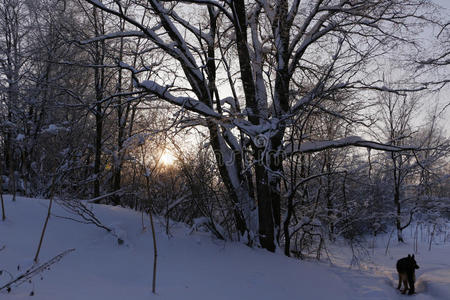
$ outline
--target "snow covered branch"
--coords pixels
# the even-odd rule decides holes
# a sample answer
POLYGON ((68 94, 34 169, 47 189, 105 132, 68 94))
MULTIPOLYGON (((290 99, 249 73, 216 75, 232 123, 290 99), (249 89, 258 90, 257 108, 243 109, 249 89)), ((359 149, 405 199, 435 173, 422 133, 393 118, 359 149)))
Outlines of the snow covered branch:
POLYGON ((378 142, 370 141, 365 140, 360 137, 356 136, 352 136, 332 141, 315 141, 305 142, 300 145, 295 145, 289 144, 284 147, 284 154, 288 155, 300 153, 306 153, 317 152, 328 149, 334 149, 346 147, 351 146, 361 147, 378 150, 392 152, 396 152, 410 150, 420 150, 420 148, 416 146, 399 146, 384 144, 378 142))

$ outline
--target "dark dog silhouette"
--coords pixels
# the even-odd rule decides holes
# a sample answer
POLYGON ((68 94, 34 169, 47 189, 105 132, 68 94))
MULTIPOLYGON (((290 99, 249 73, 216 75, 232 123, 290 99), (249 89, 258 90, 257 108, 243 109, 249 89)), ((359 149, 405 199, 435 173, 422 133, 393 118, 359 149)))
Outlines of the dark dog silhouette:
POLYGON ((403 281, 404 289, 401 294, 405 294, 408 289, 409 289, 408 295, 414 294, 415 290, 414 284, 415 282, 415 269, 420 269, 416 262, 414 256, 408 255, 408 257, 403 258, 397 261, 396 267, 398 272, 399 278, 398 289, 401 289, 401 284, 403 281))

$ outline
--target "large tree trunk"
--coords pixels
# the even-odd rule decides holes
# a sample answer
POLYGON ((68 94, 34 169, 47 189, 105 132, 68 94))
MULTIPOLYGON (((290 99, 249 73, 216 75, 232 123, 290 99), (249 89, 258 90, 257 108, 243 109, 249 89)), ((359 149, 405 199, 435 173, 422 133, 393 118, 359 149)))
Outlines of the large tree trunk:
MULTIPOLYGON (((256 223, 252 219, 252 212, 255 201, 251 194, 251 182, 249 182, 248 174, 243 171, 243 159, 241 149, 232 149, 226 143, 226 136, 221 132, 221 128, 216 124, 212 122, 208 125, 210 136, 210 141, 215 154, 218 167, 221 177, 227 189, 233 205, 233 213, 236 227, 241 237, 248 240, 249 245, 253 242, 250 232, 254 231, 253 224, 256 223)), ((211 100, 215 97, 216 102, 211 101, 208 103, 210 107, 216 106, 218 113, 222 112, 219 94, 216 85, 216 68, 215 55, 216 47, 215 43, 217 26, 217 19, 219 15, 212 7, 208 7, 208 11, 210 19, 210 35, 211 39, 208 43, 207 60, 208 90, 208 94, 211 100)), ((247 61, 248 68, 250 68, 248 59, 247 61)))
POLYGON ((266 170, 265 166, 258 164, 255 168, 256 179, 258 207, 259 233, 259 239, 262 247, 274 253, 276 247, 275 244, 275 232, 274 234, 275 223, 277 218, 274 207, 272 201, 273 189, 272 182, 269 182, 269 175, 266 170))
MULTIPOLYGON (((122 102, 122 96, 120 96, 123 90, 122 86, 123 84, 123 70, 120 68, 118 76, 117 92, 119 95, 117 101, 117 121, 118 129, 117 142, 117 151, 114 163, 113 170, 113 190, 116 191, 120 190, 121 186, 121 176, 123 161, 122 163, 123 153, 123 144, 126 126, 127 115, 122 102)), ((120 41, 119 62, 123 60, 123 51, 124 45, 123 38, 121 38, 120 41)), ((116 205, 120 205, 120 196, 115 194, 112 198, 113 203, 116 205)), ((121 25, 121 29, 123 32, 123 28, 121 25)))
MULTIPOLYGON (((272 142, 267 141, 262 150, 261 145, 252 144, 256 162, 254 167, 256 186, 256 195, 258 206, 259 236, 259 240, 262 247, 270 251, 275 251, 275 227, 279 228, 280 223, 279 219, 280 203, 279 192, 277 188, 279 180, 267 169, 273 167, 271 158, 266 159, 265 153, 277 148, 266 148, 273 146, 277 147, 280 143, 280 136, 276 136, 272 142)), ((245 97, 246 106, 248 109, 248 119, 252 124, 257 126, 261 124, 267 116, 267 106, 262 103, 267 103, 267 99, 260 99, 264 92, 258 89, 259 93, 255 84, 251 61, 247 36, 247 16, 246 12, 245 1, 239 0, 232 2, 235 25, 236 39, 241 76, 245 97)))
POLYGON ((101 110, 101 105, 96 105, 97 112, 95 117, 96 119, 96 132, 95 145, 94 168, 94 173, 95 177, 94 182, 94 198, 98 197, 100 194, 100 174, 101 162, 102 142, 103 120, 101 113, 98 113, 98 110, 101 110))
POLYGON ((291 195, 287 200, 287 208, 286 217, 283 223, 284 241, 284 253, 286 256, 290 256, 291 236, 289 228, 290 228, 290 222, 294 211, 293 198, 292 193, 291 195))
MULTIPOLYGON (((94 182, 94 198, 100 196, 100 180, 101 162, 102 146, 103 124, 103 111, 102 102, 104 91, 104 69, 102 66, 104 62, 105 41, 95 42, 95 54, 94 60, 96 64, 94 78, 95 76, 95 98, 96 96, 95 114, 96 131, 95 140, 94 173, 95 177, 94 182)), ((95 35, 105 34, 100 20, 96 9, 94 6, 93 11, 95 35)))
POLYGON ((404 242, 403 235, 402 237, 401 215, 400 191, 401 177, 400 165, 401 161, 401 157, 399 158, 395 156, 395 153, 391 153, 391 156, 393 163, 394 197, 394 203, 396 210, 396 219, 395 224, 396 222, 397 236, 398 242, 404 242))
POLYGON ((2 184, 3 186, 2 175, 2 164, 0 161, 0 198, 2 213, 2 220, 3 222, 6 218, 5 208, 4 205, 3 193, 2 184))
POLYGON ((394 194, 394 201, 396 208, 396 225, 398 242, 404 242, 403 236, 402 234, 401 217, 401 213, 400 194, 399 188, 396 183, 395 185, 394 194))
POLYGON ((232 161, 224 161, 223 154, 228 150, 230 151, 224 143, 223 139, 220 135, 218 126, 213 123, 208 125, 210 133, 210 141, 215 154, 219 171, 222 179, 233 203, 233 213, 237 229, 242 237, 249 231, 248 221, 249 215, 245 216, 244 207, 246 201, 252 201, 245 184, 245 180, 240 171, 240 161, 236 158, 232 161))

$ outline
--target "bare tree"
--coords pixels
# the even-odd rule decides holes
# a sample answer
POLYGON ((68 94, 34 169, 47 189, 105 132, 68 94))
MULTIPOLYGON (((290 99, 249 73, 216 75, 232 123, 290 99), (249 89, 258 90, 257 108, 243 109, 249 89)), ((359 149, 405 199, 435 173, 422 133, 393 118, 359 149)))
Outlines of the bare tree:
POLYGON ((415 59, 418 64, 416 66, 415 74, 424 77, 428 77, 428 80, 421 79, 427 81, 438 89, 438 90, 447 85, 450 81, 449 77, 450 55, 450 22, 448 21, 450 16, 448 14, 442 17, 445 18, 444 22, 436 22, 434 28, 434 33, 428 47, 425 51, 418 53, 415 59))
POLYGON ((3 222, 6 218, 5 208, 4 204, 3 191, 3 185, 2 174, 1 169, 2 171, 1 163, 0 165, 0 198, 2 210, 2 220, 3 222))
MULTIPOLYGON (((384 127, 383 131, 388 144, 400 146, 411 142, 415 135, 412 123, 414 117, 417 113, 419 96, 407 96, 395 95, 387 93, 383 93, 380 98, 380 114, 384 127)), ((408 179, 414 171, 415 167, 413 154, 410 152, 390 152, 389 157, 391 162, 388 168, 392 175, 392 180, 393 198, 396 210, 396 220, 397 238, 399 242, 403 242, 402 230, 406 228, 411 222, 414 210, 412 208, 409 214, 409 220, 404 224, 402 224, 402 204, 405 200, 405 188, 408 179)))
MULTIPOLYGON (((207 127, 221 177, 234 203, 235 224, 241 236, 251 243, 257 236, 263 248, 274 251, 279 237, 281 218, 281 190, 280 179, 283 173, 283 154, 321 151, 328 148, 339 148, 353 145, 394 151, 401 150, 401 146, 376 144, 356 137, 330 141, 315 141, 287 146, 286 133, 293 119, 311 109, 335 113, 320 104, 322 100, 339 91, 355 91, 367 89, 397 92, 411 90, 410 86, 393 89, 383 86, 379 78, 374 77, 372 72, 378 58, 386 53, 392 45, 401 43, 413 45, 413 40, 408 31, 414 27, 412 23, 422 19, 421 9, 427 2, 423 0, 395 1, 334 1, 330 0, 292 1, 204 1, 189 0, 177 1, 134 1, 132 9, 125 10, 122 1, 104 1, 84 0, 103 12, 123 20, 130 26, 128 31, 98 35, 90 41, 96 43, 115 38, 145 38, 150 42, 149 51, 156 49, 166 54, 166 72, 144 79, 143 75, 152 67, 137 69, 123 62, 121 66, 131 72, 137 87, 198 116, 197 123, 207 127), (193 22, 188 12, 195 9, 200 17, 193 22), (146 11, 144 18, 137 18, 134 11, 146 11)), ((356 106, 362 98, 348 97, 347 105, 356 106)))
POLYGON ((13 193, 13 199, 15 199, 16 181, 16 175, 15 177, 17 155, 14 143, 16 139, 17 129, 17 114, 20 107, 20 94, 24 84, 23 77, 26 71, 26 64, 30 54, 25 49, 28 33, 27 24, 21 20, 26 19, 28 12, 25 1, 7 0, 1 1, 0 16, 0 70, 2 75, 5 79, 0 86, 2 97, 2 103, 5 103, 5 120, 2 126, 6 135, 5 140, 4 155, 6 168, 9 172, 9 191, 13 193))

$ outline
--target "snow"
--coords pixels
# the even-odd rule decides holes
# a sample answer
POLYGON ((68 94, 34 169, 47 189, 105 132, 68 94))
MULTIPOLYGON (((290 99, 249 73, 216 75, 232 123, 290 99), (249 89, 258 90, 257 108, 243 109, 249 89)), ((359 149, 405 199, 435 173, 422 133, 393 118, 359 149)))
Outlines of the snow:
POLYGON ((116 32, 96 37, 82 41, 79 43, 82 45, 88 44, 109 39, 113 39, 123 37, 143 37, 145 36, 143 32, 139 31, 123 31, 119 32, 116 32))
MULTIPOLYGON (((191 299, 393 299, 405 299, 395 288, 397 277, 394 267, 396 260, 412 252, 413 244, 397 245, 393 240, 386 256, 386 237, 376 237, 373 253, 367 261, 361 263, 361 269, 348 269, 351 253, 347 246, 329 246, 331 262, 302 261, 236 243, 217 240, 207 232, 195 231, 183 224, 173 223, 170 238, 165 235, 164 221, 156 218, 158 257, 156 296, 151 293, 153 247, 150 231, 141 231, 141 213, 124 208, 101 205, 92 205, 95 214, 103 223, 113 229, 113 234, 97 227, 54 216, 50 218, 40 255, 40 263, 45 262, 66 250, 76 248, 30 282, 12 288, 11 292, 0 291, 0 298, 6 300, 29 299, 29 294, 34 291, 33 299, 51 300, 106 299, 162 299, 166 300, 191 299), (118 237, 124 240, 119 246, 118 237)), ((7 220, 0 223, 0 250, 0 270, 6 270, 16 277, 21 271, 16 269, 19 264, 23 270, 30 266, 35 253, 47 209, 48 201, 20 197, 13 203, 9 194, 5 199, 7 220)), ((450 247, 437 237, 429 253, 427 242, 420 241, 416 259, 420 267, 416 274, 417 279, 415 299, 450 299, 450 263, 448 256, 450 247)), ((78 218, 55 204, 54 215, 78 218)), ((4 271, 0 277, 0 287, 10 279, 4 271)), ((148 228, 148 216, 145 221, 148 228)))
POLYGON ((285 146, 284 154, 287 155, 293 154, 301 152, 304 153, 321 151, 321 150, 333 148, 340 148, 344 147, 351 146, 365 147, 369 149, 373 149, 385 151, 415 150, 420 150, 420 148, 416 146, 412 145, 402 146, 395 146, 387 144, 378 143, 378 142, 364 140, 363 138, 356 136, 349 136, 341 139, 326 141, 315 141, 305 142, 300 145, 295 144, 293 145, 290 143, 285 146))
MULTIPOLYGON (((388 235, 377 236, 375 239, 374 247, 369 249, 372 262, 363 262, 361 265, 361 271, 353 273, 351 272, 343 272, 342 276, 347 281, 353 281, 357 284, 354 285, 355 293, 364 295, 364 299, 404 299, 396 289, 398 282, 398 278, 394 267, 398 259, 414 253, 413 248, 413 230, 416 226, 411 226, 403 232, 407 240, 406 244, 400 244, 391 240, 386 256, 386 247, 388 239, 388 235)), ((442 243, 445 238, 445 233, 440 241, 436 241, 430 252, 425 237, 419 238, 418 245, 418 253, 415 253, 415 258, 420 268, 416 272, 416 281, 415 285, 416 293, 413 299, 450 299, 450 261, 448 258, 450 251, 450 246, 446 237, 447 243, 442 243)), ((336 265, 346 266, 346 262, 341 261, 344 258, 348 258, 348 254, 338 253, 344 250, 331 247, 330 252, 337 255, 332 259, 336 265)))
POLYGON ((215 118, 219 118, 221 116, 216 112, 205 104, 193 98, 187 97, 180 97, 182 96, 177 97, 173 95, 168 91, 168 87, 162 86, 154 81, 148 80, 144 80, 146 81, 139 82, 138 86, 143 88, 148 91, 153 93, 159 97, 168 101, 173 104, 183 107, 201 114, 206 116, 210 116, 215 118))
POLYGON ((236 112, 237 111, 236 106, 236 102, 235 98, 230 96, 231 97, 225 97, 225 98, 220 100, 221 105, 224 105, 225 103, 230 105, 230 106, 232 110, 232 112, 236 112))
POLYGON ((54 124, 50 124, 48 127, 42 130, 42 133, 55 134, 56 134, 61 131, 67 131, 67 128, 54 124))
POLYGON ((98 7, 103 9, 107 9, 105 5, 99 0, 89 0, 87 1, 93 4, 93 5, 98 6, 98 7))

